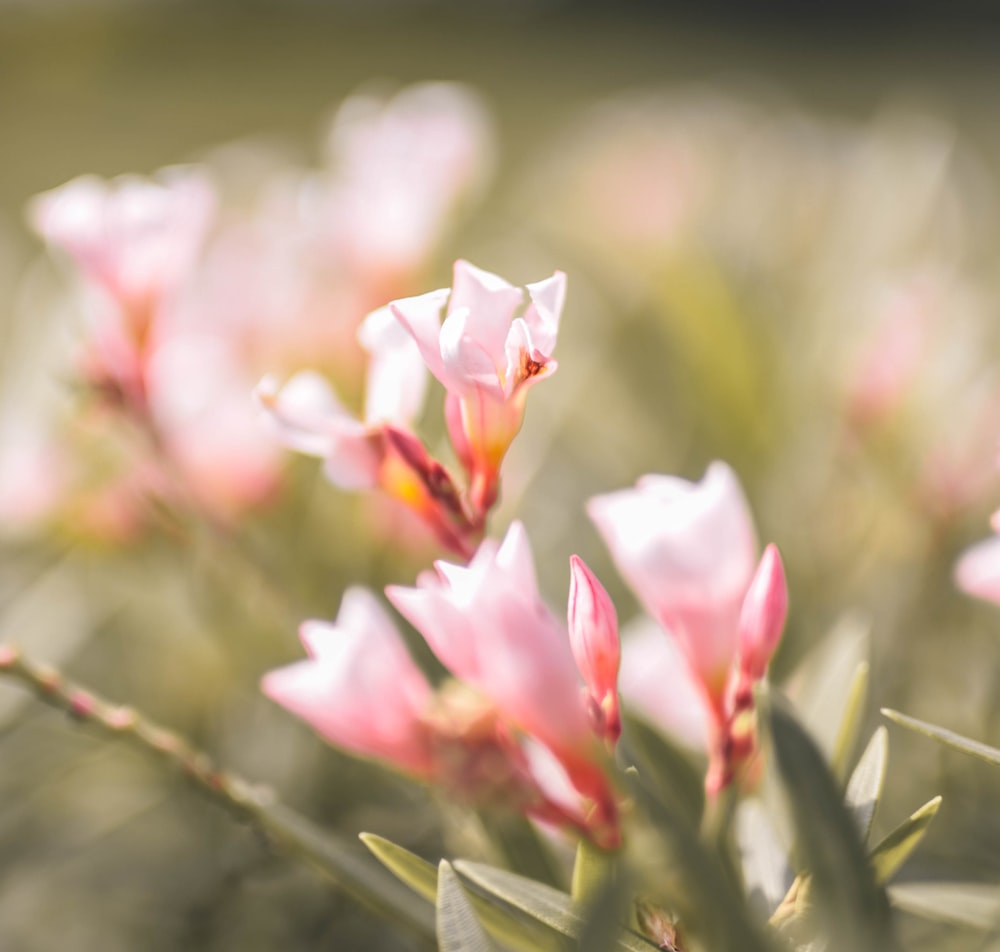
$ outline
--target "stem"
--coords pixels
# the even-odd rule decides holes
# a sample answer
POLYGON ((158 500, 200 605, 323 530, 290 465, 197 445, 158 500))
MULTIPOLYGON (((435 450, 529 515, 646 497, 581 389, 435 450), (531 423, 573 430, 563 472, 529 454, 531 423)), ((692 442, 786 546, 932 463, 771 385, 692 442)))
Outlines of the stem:
POLYGON ((235 818, 253 827, 278 849, 310 866, 375 910, 425 937, 434 936, 433 909, 359 850, 328 831, 320 829, 280 804, 269 791, 215 767, 205 754, 195 749, 178 735, 145 719, 130 707, 111 704, 70 681, 55 669, 30 660, 14 645, 0 644, 0 675, 19 682, 31 689, 39 700, 94 728, 107 739, 124 742, 184 774, 195 786, 235 818))

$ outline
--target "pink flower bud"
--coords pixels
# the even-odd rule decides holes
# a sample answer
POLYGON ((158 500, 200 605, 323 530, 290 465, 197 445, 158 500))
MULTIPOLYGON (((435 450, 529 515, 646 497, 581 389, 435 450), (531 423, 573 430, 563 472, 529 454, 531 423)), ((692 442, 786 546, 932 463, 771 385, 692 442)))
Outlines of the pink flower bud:
POLYGON ((787 584, 780 554, 774 544, 769 544, 765 550, 743 602, 739 622, 739 644, 738 653, 741 669, 754 680, 762 678, 782 634, 787 616, 788 602, 787 584))
POLYGON ((574 555, 571 559, 571 578, 568 607, 568 622, 570 643, 576 663, 589 692, 597 733, 613 742, 617 740, 621 730, 617 685, 621 654, 616 610, 606 590, 582 559, 574 555))

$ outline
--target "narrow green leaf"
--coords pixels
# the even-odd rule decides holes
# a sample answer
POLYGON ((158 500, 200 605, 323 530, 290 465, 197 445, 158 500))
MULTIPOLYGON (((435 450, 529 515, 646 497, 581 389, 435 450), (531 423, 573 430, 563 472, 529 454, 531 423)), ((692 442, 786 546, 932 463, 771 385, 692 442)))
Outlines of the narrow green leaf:
POLYGON ((585 921, 580 937, 577 952, 605 952, 616 947, 615 942, 622 930, 620 924, 628 917, 632 891, 623 870, 615 870, 614 874, 605 877, 601 883, 589 895, 584 908, 585 921))
POLYGON ((846 695, 839 726, 835 736, 830 758, 831 767, 835 776, 840 779, 846 777, 849 763, 857 742, 868 696, 870 673, 868 661, 864 661, 857 666, 846 695))
POLYGON ((388 840, 374 834, 362 833, 360 839, 382 864, 404 883, 430 903, 436 904, 438 885, 438 870, 430 863, 406 849, 388 840))
POLYGON ((892 886, 888 892, 893 905, 910 913, 930 920, 988 931, 1000 929, 1000 889, 995 885, 966 882, 929 882, 925 883, 909 883, 892 886))
POLYGON ((304 817, 282 805, 272 804, 258 807, 259 813, 266 816, 268 832, 280 843, 287 845, 312 866, 375 911, 417 933, 429 937, 434 935, 433 909, 359 849, 332 832, 319 827, 304 817))
MULTIPOLYGON (((453 865, 463 885, 497 907, 543 924, 556 933, 577 940, 583 935, 588 920, 583 910, 573 902, 568 894, 515 874, 478 863, 458 861, 453 865)), ((627 929, 618 934, 610 948, 618 952, 648 952, 656 947, 652 942, 627 929)))
MULTIPOLYGON (((525 952, 562 952, 565 946, 556 941, 551 932, 537 924, 514 920, 507 914, 476 896, 469 899, 482 924, 507 947, 525 952)), ((363 833, 360 838, 372 853, 393 873, 432 904, 436 904, 438 889, 438 869, 420 857, 402 847, 374 834, 363 833)))
MULTIPOLYGON (((673 811, 647 789, 641 777, 630 778, 633 797, 651 822, 650 832, 662 843, 665 861, 660 868, 652 871, 659 887, 658 898, 681 917, 684 932, 699 939, 699 947, 737 952, 765 952, 770 946, 760 932, 746 900, 728 874, 722 859, 701 841, 697 827, 680 813, 673 811)), ((640 847, 647 861, 650 848, 657 843, 653 838, 652 843, 640 842, 640 847)))
POLYGON ((705 804, 704 785, 704 767, 695 764, 693 757, 642 718, 626 712, 624 719, 624 734, 621 745, 626 757, 634 762, 652 790, 656 792, 671 809, 678 811, 695 825, 700 823, 705 804))
POLYGON ((852 774, 848 783, 845 795, 845 802, 853 815, 863 843, 867 842, 883 788, 888 762, 888 731, 884 726, 880 726, 873 735, 852 774))
POLYGON ((903 864, 920 842, 939 809, 942 798, 938 795, 915 812, 902 824, 885 837, 873 850, 870 857, 878 882, 883 883, 887 882, 903 864))
POLYGON ((948 729, 913 718, 891 709, 884 708, 880 712, 890 720, 902 726, 931 738, 941 743, 991 764, 1000 766, 1000 750, 977 741, 962 736, 948 729))
POLYGON ((762 719, 768 726, 775 761, 786 789, 796 829, 799 854, 812 877, 811 894, 823 932, 831 948, 885 952, 899 947, 892 932, 889 907, 884 891, 877 885, 853 820, 842 800, 839 786, 813 740, 791 714, 762 690, 757 697, 762 719))
POLYGON ((497 947, 484 930, 450 864, 445 860, 441 860, 438 870, 438 890, 436 914, 438 943, 440 952, 497 952, 497 947))

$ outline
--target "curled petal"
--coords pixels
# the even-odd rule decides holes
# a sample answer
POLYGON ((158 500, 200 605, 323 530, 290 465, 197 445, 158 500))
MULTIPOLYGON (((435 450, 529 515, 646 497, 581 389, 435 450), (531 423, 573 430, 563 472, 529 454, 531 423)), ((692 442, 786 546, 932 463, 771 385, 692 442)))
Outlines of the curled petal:
POLYGON ((358 339, 370 356, 366 386, 365 421, 370 425, 380 423, 408 425, 421 413, 426 390, 427 371, 419 349, 413 338, 392 314, 387 306, 370 313, 359 329, 358 339))

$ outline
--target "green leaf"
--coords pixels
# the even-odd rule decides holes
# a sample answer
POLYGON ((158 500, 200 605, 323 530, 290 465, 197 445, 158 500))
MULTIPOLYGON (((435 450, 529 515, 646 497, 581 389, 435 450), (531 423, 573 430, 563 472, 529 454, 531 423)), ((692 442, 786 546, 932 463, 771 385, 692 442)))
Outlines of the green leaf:
POLYGON ((991 764, 1000 766, 1000 750, 977 741, 964 737, 945 728, 913 718, 891 709, 884 708, 880 712, 890 720, 902 726, 931 738, 941 743, 991 764))
POLYGON ((280 844, 303 858, 312 866, 376 912, 416 933, 431 938, 434 934, 433 908, 415 895, 353 844, 345 841, 335 834, 319 827, 300 815, 280 804, 257 806, 256 811, 265 818, 267 831, 280 844))
MULTIPOLYGON (((463 885, 500 909, 514 913, 543 924, 552 931, 575 940, 583 936, 588 921, 584 911, 572 901, 568 894, 519 875, 478 863, 458 861, 453 865, 463 885)), ((609 947, 617 952, 648 952, 656 947, 652 942, 628 930, 622 930, 609 947)))
POLYGON ((438 870, 437 925, 437 935, 440 952, 497 952, 497 947, 484 930, 450 864, 445 860, 441 860, 438 870))
MULTIPOLYGON (((680 813, 673 811, 647 789, 641 776, 630 778, 633 797, 651 822, 651 832, 662 844, 665 862, 646 879, 656 880, 659 890, 657 898, 681 916, 683 932, 700 939, 699 947, 715 950, 733 950, 737 952, 764 952, 770 947, 760 932, 744 897, 730 877, 720 856, 709 850, 699 837, 699 829, 680 813)), ((652 843, 641 837, 636 848, 642 851, 637 858, 649 861, 652 843)))
MULTIPOLYGON (((368 848, 392 873, 431 903, 436 905, 438 889, 438 869, 425 860, 402 847, 374 834, 364 833, 360 837, 368 848)), ((557 952, 565 947, 553 939, 551 932, 534 923, 528 924, 514 920, 491 904, 484 902, 476 896, 471 896, 471 903, 480 920, 492 934, 500 939, 506 946, 526 952, 557 952)))
POLYGON ((880 726, 873 735, 852 774, 848 783, 845 795, 846 804, 853 814, 863 843, 868 841, 873 821, 883 789, 888 760, 888 731, 884 726, 880 726))
POLYGON ((705 804, 704 783, 704 769, 695 765, 692 757, 642 718, 626 712, 624 718, 624 734, 621 745, 626 757, 634 762, 650 788, 658 794, 667 805, 689 819, 695 826, 700 823, 705 804))
POLYGON ((838 776, 846 775, 846 763, 840 762, 848 758, 856 740, 867 684, 867 660, 869 653, 869 631, 867 623, 856 616, 846 616, 817 648, 812 651, 791 679, 787 687, 801 721, 831 764, 838 760, 835 770, 838 776))
POLYGON ((989 931, 1000 929, 1000 890, 996 885, 962 882, 930 882, 926 883, 907 883, 890 887, 889 895, 893 905, 910 913, 935 921, 989 931))
POLYGON ((360 833, 360 839, 364 844, 386 868, 414 891, 432 904, 436 904, 438 885, 438 870, 430 863, 406 849, 388 840, 374 834, 360 833))
POLYGON ((857 742, 867 700, 870 676, 869 664, 866 660, 857 666, 846 695, 838 730, 835 736, 830 758, 830 764, 835 777, 846 778, 849 763, 857 742))
POLYGON ((937 796, 915 812, 902 824, 885 837, 872 851, 870 859, 875 871, 876 879, 881 883, 887 882, 904 863, 922 839, 940 807, 942 797, 937 796))
POLYGON ((884 891, 877 885, 853 819, 843 802, 839 786, 816 745, 805 730, 790 713, 764 691, 759 691, 757 700, 763 721, 768 725, 774 758, 785 787, 796 830, 799 855, 812 876, 810 895, 830 948, 885 952, 899 947, 892 932, 889 906, 884 891))

